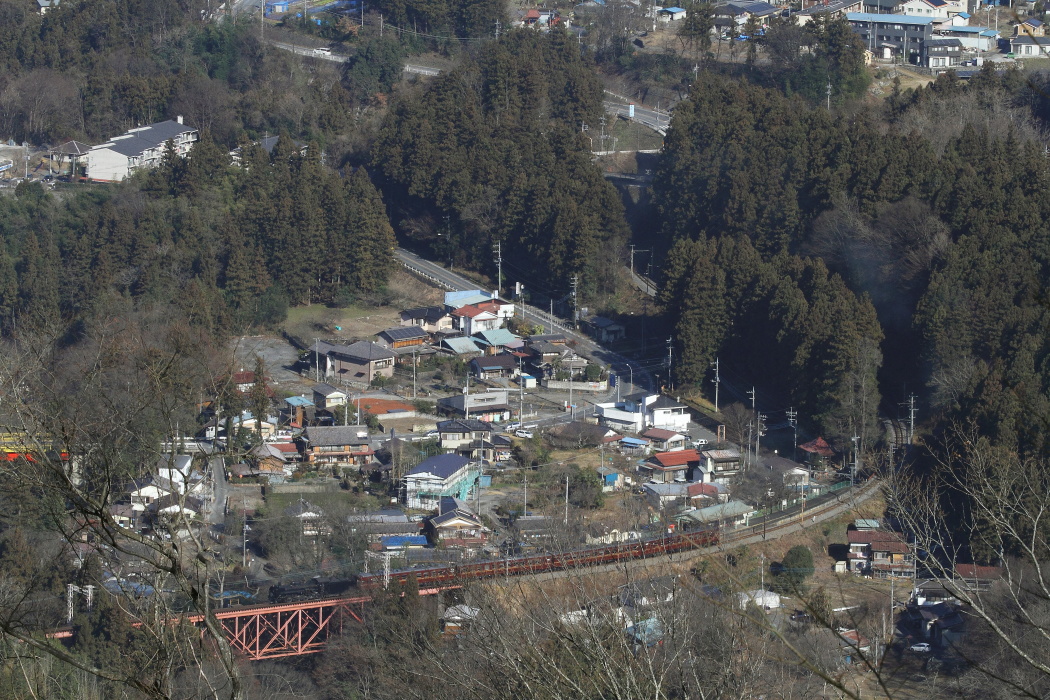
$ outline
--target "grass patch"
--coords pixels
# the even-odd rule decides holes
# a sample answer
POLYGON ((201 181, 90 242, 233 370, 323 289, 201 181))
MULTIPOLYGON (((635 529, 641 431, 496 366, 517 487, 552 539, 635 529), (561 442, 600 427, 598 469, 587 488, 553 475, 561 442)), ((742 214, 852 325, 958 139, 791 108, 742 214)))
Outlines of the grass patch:
POLYGON ((599 149, 600 131, 596 129, 589 132, 595 142, 595 150, 613 150, 628 151, 661 149, 663 144, 663 136, 644 125, 617 117, 612 120, 606 132, 605 148, 599 149))

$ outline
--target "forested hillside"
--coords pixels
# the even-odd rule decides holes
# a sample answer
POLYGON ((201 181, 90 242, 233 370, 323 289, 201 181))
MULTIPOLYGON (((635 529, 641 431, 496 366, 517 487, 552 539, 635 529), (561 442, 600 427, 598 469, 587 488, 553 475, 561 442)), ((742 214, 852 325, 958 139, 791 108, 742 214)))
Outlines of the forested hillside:
POLYGON ((480 49, 476 57, 436 81, 421 97, 410 96, 392 108, 372 152, 374 165, 387 179, 393 205, 400 210, 399 223, 408 236, 426 242, 437 256, 493 271, 492 245, 499 240, 511 277, 539 283, 546 294, 567 294, 572 276, 578 274, 584 295, 611 289, 627 235, 620 199, 593 163, 580 124, 597 124, 601 114, 602 87, 574 38, 560 30, 545 34, 517 29, 480 49))
POLYGON ((886 333, 884 385, 928 388, 930 404, 946 419, 973 418, 1000 445, 1042 452, 1047 446, 1041 423, 1023 419, 1025 414, 1046 415, 1050 371, 1045 284, 1050 268, 1048 171, 1041 143, 1031 141, 1033 117, 1044 101, 1029 97, 1030 87, 1012 71, 1000 76, 988 68, 966 87, 946 76, 924 91, 891 97, 885 120, 855 115, 845 117, 777 92, 709 74, 700 76, 687 100, 678 106, 654 189, 668 255, 666 300, 683 300, 672 308, 686 360, 683 379, 698 382, 715 354, 759 352, 747 365, 790 392, 792 400, 810 407, 812 426, 841 435, 843 401, 860 394, 869 420, 879 401, 869 381, 880 364, 876 345, 886 333), (1011 106, 1002 122, 990 118, 1004 101, 1011 106), (809 279, 823 280, 830 269, 822 299, 809 279), (859 394, 843 390, 861 379, 867 388, 859 394), (822 394, 819 383, 830 381, 836 388, 822 394), (777 281, 779 291, 769 282, 761 283, 763 272, 777 281), (948 104, 952 116, 935 121, 948 104))
POLYGON ((381 199, 363 169, 345 179, 321 166, 315 149, 300 157, 290 139, 280 138, 270 158, 260 147, 246 147, 242 167, 230 168, 228 153, 205 137, 185 160, 170 155, 159 168, 120 186, 103 190, 89 189, 59 201, 38 185, 21 185, 15 197, 0 197, 0 231, 6 252, 0 259, 0 314, 8 331, 17 321, 47 324, 61 318, 72 320, 141 306, 175 304, 196 324, 219 334, 282 321, 288 305, 348 298, 374 291, 384 284, 393 262, 394 238, 381 199))

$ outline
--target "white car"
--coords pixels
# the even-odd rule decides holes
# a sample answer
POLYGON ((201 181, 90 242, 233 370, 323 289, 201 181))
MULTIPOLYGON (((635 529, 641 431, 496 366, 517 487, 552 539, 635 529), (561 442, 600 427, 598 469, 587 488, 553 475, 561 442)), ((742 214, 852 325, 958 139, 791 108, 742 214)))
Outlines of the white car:
POLYGON ((314 55, 319 56, 331 56, 331 48, 315 48, 313 51, 314 55))
POLYGON ((516 437, 522 438, 529 439, 533 438, 534 436, 533 432, 526 430, 522 429, 518 429, 514 433, 516 437))
POLYGON ((522 424, 519 422, 514 422, 516 423, 511 423, 507 425, 505 429, 508 431, 515 431, 521 428, 522 424))
POLYGON ((916 643, 909 647, 910 651, 917 653, 929 653, 931 650, 931 645, 928 643, 916 643))

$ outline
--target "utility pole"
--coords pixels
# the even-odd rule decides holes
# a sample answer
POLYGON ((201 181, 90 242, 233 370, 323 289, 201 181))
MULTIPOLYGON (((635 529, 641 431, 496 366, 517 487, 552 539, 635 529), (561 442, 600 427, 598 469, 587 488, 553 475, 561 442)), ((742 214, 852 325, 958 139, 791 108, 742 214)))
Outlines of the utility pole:
POLYGON ((415 400, 417 397, 417 357, 416 353, 415 346, 413 346, 412 356, 413 372, 413 399, 415 400))
POLYGON ((567 525, 568 515, 568 505, 569 483, 569 478, 566 474, 565 483, 564 522, 565 525, 567 525))
MULTIPOLYGON (((495 261, 498 267, 497 290, 496 290, 498 298, 501 294, 502 284, 502 268, 501 245, 501 241, 497 241, 495 245, 495 253, 496 259, 495 261)), ((499 23, 497 20, 497 28, 499 23)), ((498 27, 497 29, 497 37, 498 35, 498 27)))
POLYGON ((858 468, 858 462, 859 452, 858 450, 859 436, 855 436, 851 437, 854 444, 854 458, 851 473, 851 487, 855 486, 858 468))
POLYGON ((524 419, 523 405, 524 393, 524 381, 522 377, 522 359, 519 355, 519 374, 518 378, 519 384, 519 417, 518 422, 523 425, 524 419))
MULTIPOLYGON (((749 429, 747 446, 748 462, 750 467, 751 462, 750 457, 751 449, 752 445, 751 440, 751 431, 755 421, 749 421, 748 425, 749 429)), ((750 396, 752 405, 752 411, 755 412, 756 404, 756 390, 754 385, 751 390, 746 393, 750 396)))
POLYGON ((719 364, 719 358, 717 357, 713 364, 715 371, 715 375, 713 380, 715 387, 714 409, 716 414, 719 413, 719 387, 720 383, 719 364))
MULTIPOLYGON (((574 274, 571 280, 571 291, 573 306, 573 325, 574 329, 578 329, 578 306, 577 297, 578 275, 574 274)), ((571 371, 570 373, 570 381, 571 379, 571 371)))
POLYGON ((393 555, 393 552, 379 552, 365 551, 366 556, 364 565, 365 573, 368 573, 368 562, 370 558, 382 559, 383 565, 383 583, 384 589, 389 586, 391 569, 390 564, 390 560, 393 555))
POLYGON ((786 413, 789 424, 793 429, 793 461, 797 461, 797 413, 792 406, 786 413))
POLYGON ((319 353, 319 339, 315 337, 315 343, 314 347, 315 351, 315 380, 319 383, 320 381, 319 376, 320 376, 319 353))
POLYGON ((827 101, 827 108, 830 113, 830 98, 832 94, 832 85, 829 79, 826 87, 827 101))
MULTIPOLYGON (((265 6, 265 0, 260 0, 260 40, 264 42, 264 28, 265 6)), ((228 2, 228 8, 230 5, 228 2)))
POLYGON ((756 423, 756 431, 755 448, 756 464, 761 464, 760 459, 760 438, 762 434, 762 431, 764 415, 758 412, 756 423))
POLYGON ((523 472, 524 478, 524 485, 523 508, 523 515, 526 516, 528 515, 527 504, 527 471, 523 472))
POLYGON ((912 444, 913 440, 915 425, 915 419, 916 411, 915 402, 916 396, 912 393, 909 397, 909 424, 908 445, 912 444))
POLYGON ((666 342, 668 354, 667 364, 668 370, 668 384, 670 388, 673 388, 672 372, 673 352, 673 337, 668 337, 666 342))
POLYGON ((600 119, 601 130, 600 141, 600 150, 603 151, 605 150, 604 141, 604 127, 606 124, 606 119, 604 115, 600 119))

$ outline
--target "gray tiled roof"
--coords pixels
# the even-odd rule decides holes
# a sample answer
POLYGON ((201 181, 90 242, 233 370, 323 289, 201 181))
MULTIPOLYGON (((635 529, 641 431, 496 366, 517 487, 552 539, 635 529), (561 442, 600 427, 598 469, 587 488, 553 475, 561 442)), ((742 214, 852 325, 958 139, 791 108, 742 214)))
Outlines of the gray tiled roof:
POLYGON ((133 130, 129 133, 115 138, 95 148, 103 147, 129 157, 139 155, 148 150, 161 147, 169 140, 173 139, 182 134, 195 132, 196 129, 173 120, 168 120, 139 129, 133 130))

